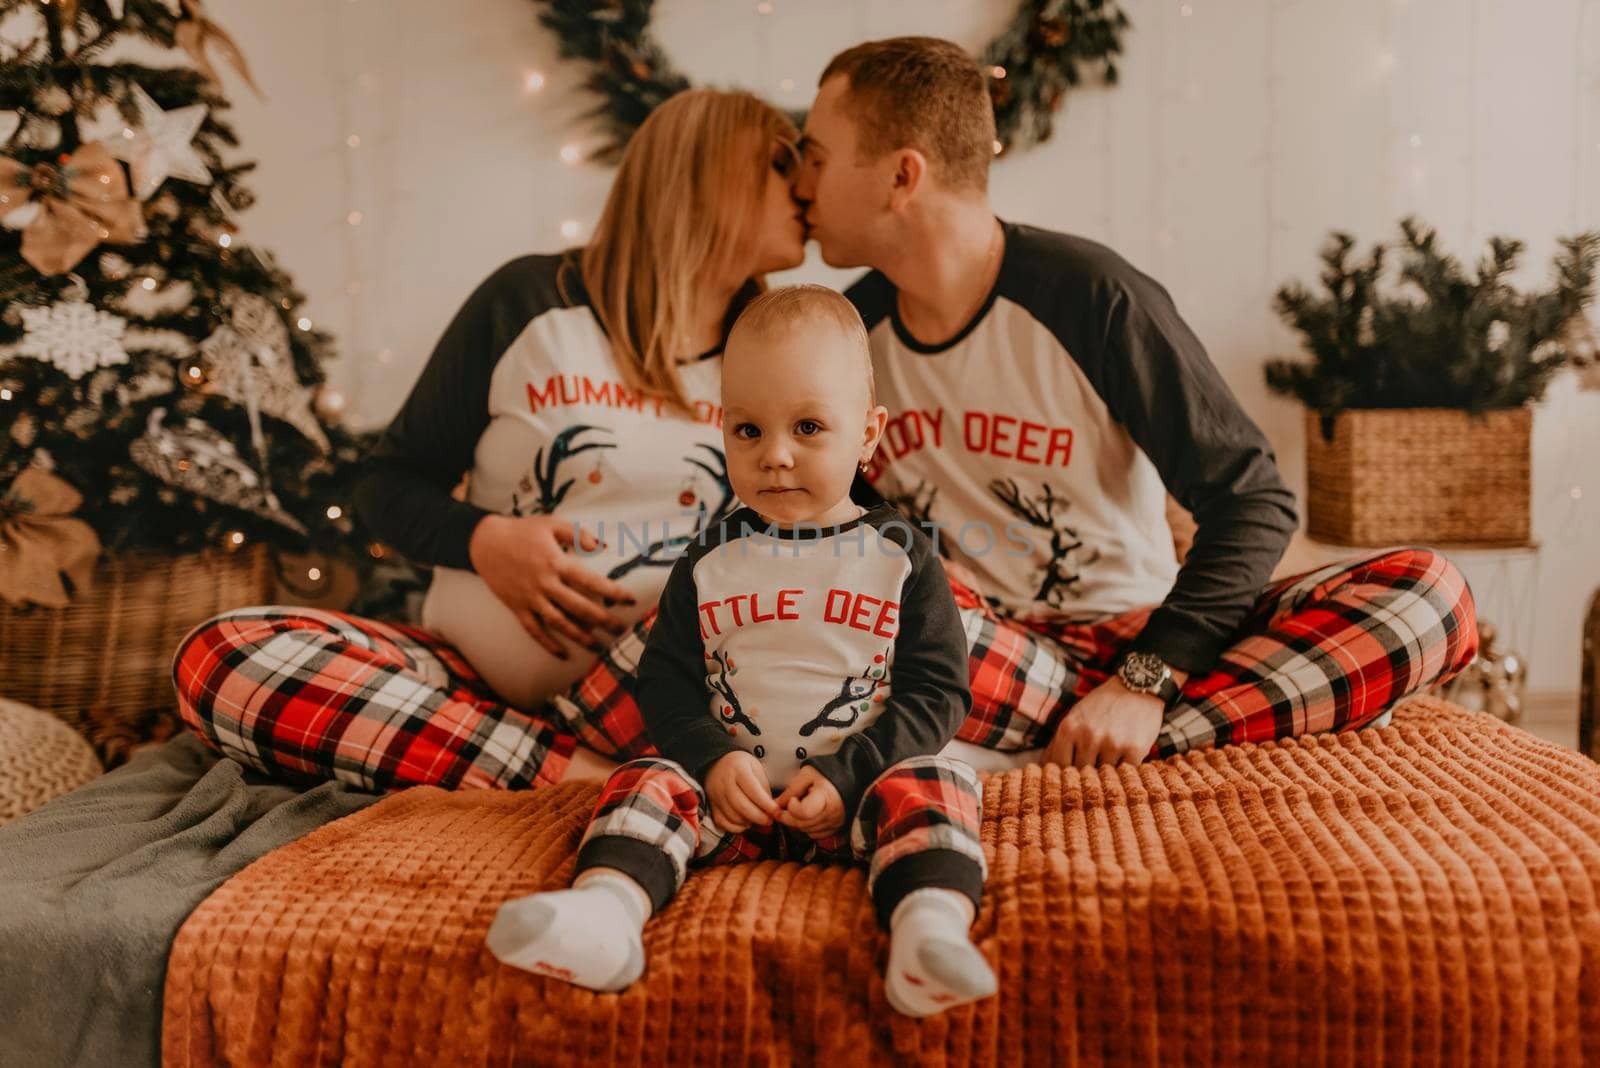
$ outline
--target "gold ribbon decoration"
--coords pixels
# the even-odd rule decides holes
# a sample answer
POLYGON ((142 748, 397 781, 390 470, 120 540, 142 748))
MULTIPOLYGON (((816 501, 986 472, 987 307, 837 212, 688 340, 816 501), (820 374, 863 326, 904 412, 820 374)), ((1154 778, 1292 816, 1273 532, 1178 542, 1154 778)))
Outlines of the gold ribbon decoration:
POLYGON ((202 13, 200 0, 181 0, 183 15, 175 29, 175 43, 188 54, 198 69, 212 82, 220 84, 218 73, 210 61, 207 51, 210 45, 216 44, 222 54, 256 94, 258 98, 264 99, 264 95, 254 80, 242 51, 229 34, 202 13))
POLYGON ((30 165, 0 155, 0 218, 34 206, 34 210, 22 225, 21 256, 45 276, 68 273, 102 242, 131 243, 144 237, 144 221, 139 203, 130 199, 124 171, 102 145, 90 144, 58 162, 30 165))
POLYGON ((24 468, 0 500, 0 594, 15 607, 30 603, 52 608, 67 607, 72 595, 62 577, 70 581, 74 590, 88 589, 102 545, 93 529, 86 521, 71 516, 83 498, 69 483, 39 468, 24 468))

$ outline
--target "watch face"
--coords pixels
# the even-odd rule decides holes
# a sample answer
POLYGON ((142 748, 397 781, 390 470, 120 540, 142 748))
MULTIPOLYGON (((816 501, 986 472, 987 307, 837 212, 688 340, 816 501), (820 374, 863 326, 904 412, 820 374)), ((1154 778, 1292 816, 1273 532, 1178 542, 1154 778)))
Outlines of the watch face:
POLYGON ((1160 658, 1152 654, 1144 653, 1133 653, 1126 658, 1119 673, 1124 682, 1130 689, 1147 692, 1156 690, 1167 673, 1166 666, 1160 658))

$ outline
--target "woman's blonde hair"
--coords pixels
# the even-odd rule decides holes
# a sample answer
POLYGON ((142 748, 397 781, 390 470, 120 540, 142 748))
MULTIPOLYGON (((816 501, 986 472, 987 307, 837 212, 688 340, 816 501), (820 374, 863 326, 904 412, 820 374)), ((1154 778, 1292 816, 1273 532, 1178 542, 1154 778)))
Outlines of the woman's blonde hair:
MULTIPOLYGON (((687 408, 676 364, 689 331, 694 296, 707 277, 723 273, 748 245, 760 224, 760 208, 775 153, 791 150, 799 134, 785 114, 749 93, 700 89, 681 92, 657 107, 631 137, 591 240, 581 253, 581 274, 592 306, 607 334, 627 384, 687 408)), ((745 298, 765 289, 764 278, 754 278, 745 298)))

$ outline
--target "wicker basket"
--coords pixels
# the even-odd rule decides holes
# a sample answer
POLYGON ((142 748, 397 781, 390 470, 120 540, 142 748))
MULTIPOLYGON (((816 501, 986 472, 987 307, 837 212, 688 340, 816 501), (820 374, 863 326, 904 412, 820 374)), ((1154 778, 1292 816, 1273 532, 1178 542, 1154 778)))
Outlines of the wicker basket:
POLYGON ((0 602, 0 689, 7 697, 49 711, 82 728, 91 712, 101 717, 130 716, 176 705, 170 670, 175 648, 191 628, 221 611, 272 601, 276 587, 268 548, 255 544, 234 554, 212 551, 184 556, 144 552, 101 555, 93 585, 64 609, 14 609, 0 602))
POLYGON ((1477 417, 1452 409, 1349 410, 1334 416, 1331 436, 1325 436, 1320 415, 1307 412, 1308 531, 1313 539, 1342 545, 1377 546, 1409 542, 1436 544, 1526 545, 1530 537, 1531 407, 1491 411, 1477 417))

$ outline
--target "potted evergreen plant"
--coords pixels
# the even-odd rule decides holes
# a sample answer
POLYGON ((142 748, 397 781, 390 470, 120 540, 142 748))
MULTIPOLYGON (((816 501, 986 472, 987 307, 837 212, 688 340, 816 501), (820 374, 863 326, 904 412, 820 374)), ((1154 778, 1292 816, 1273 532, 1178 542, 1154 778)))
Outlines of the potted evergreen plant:
POLYGON ((1520 545, 1530 540, 1531 405, 1542 397, 1552 377, 1567 364, 1584 308, 1590 300, 1600 232, 1561 239, 1552 287, 1540 292, 1521 293, 1507 282, 1523 250, 1522 242, 1496 237, 1472 274, 1438 247, 1434 231, 1407 217, 1395 246, 1376 245, 1364 261, 1353 262, 1354 238, 1335 231, 1321 254, 1323 295, 1291 282, 1276 293, 1275 310, 1303 336, 1311 361, 1272 360, 1265 370, 1270 389, 1299 399, 1306 407, 1309 534, 1318 540, 1347 545, 1380 545, 1408 542, 1520 545), (1398 284, 1383 292, 1385 263, 1391 248, 1399 254, 1398 284))

